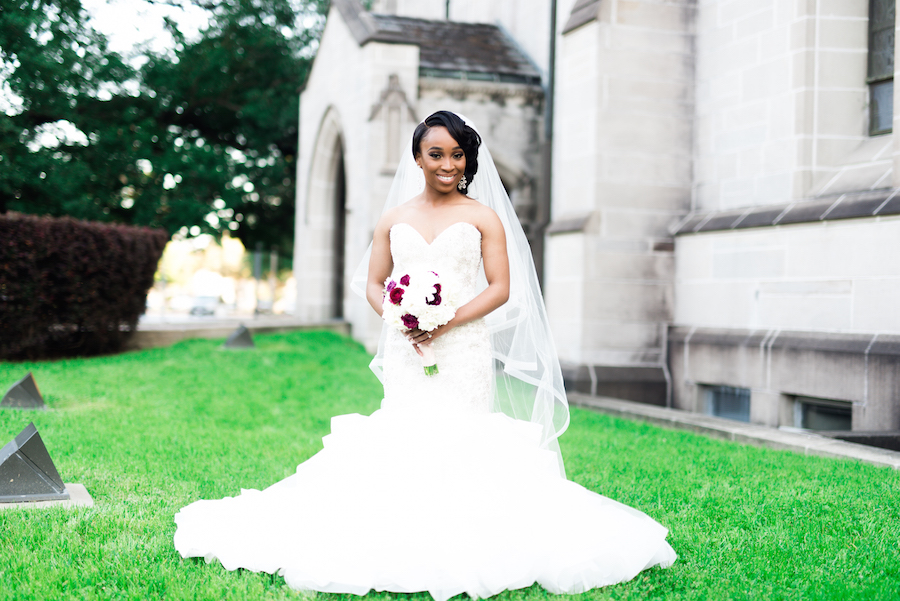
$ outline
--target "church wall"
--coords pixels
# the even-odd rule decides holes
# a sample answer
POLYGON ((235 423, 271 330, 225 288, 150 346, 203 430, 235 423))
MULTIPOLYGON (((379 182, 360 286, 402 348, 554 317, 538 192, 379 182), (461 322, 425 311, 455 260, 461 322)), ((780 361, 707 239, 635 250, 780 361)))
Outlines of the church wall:
POLYGON ((748 3, 700 0, 697 24, 697 98, 694 215, 675 239, 675 324, 668 333, 675 406, 694 411, 710 411, 709 400, 718 385, 749 391, 749 421, 775 426, 802 426, 804 409, 822 403, 848 411, 854 430, 900 429, 900 406, 895 395, 900 386, 900 267, 900 219, 888 205, 898 192, 897 142, 892 134, 868 136, 869 105, 867 83, 868 0, 787 3, 771 0, 748 3))
MULTIPOLYGON (((553 177, 553 200, 552 213, 554 217, 574 215, 587 219, 595 205, 595 164, 598 160, 597 139, 591 134, 596 130, 597 112, 602 84, 598 68, 599 24, 591 23, 561 39, 558 51, 553 177)), ((574 231, 568 234, 550 237, 546 245, 544 294, 550 321, 561 362, 578 365, 584 363, 582 338, 583 334, 584 297, 586 250, 585 232, 574 231)))
POLYGON ((770 0, 748 3, 728 3, 717 0, 700 0, 698 7, 697 36, 696 173, 695 209, 721 210, 758 205, 776 204, 826 194, 890 185, 890 173, 893 169, 891 136, 868 137, 868 93, 866 82, 868 0, 849 0, 837 3, 785 2, 770 0))
POLYGON ((900 334, 900 311, 895 309, 900 296, 900 260, 891 260, 900 256, 900 216, 889 216, 748 229, 739 231, 711 232, 679 236, 676 245, 675 323, 704 327, 900 334))
MULTIPOLYGON (((615 390, 619 396, 661 403, 666 401, 665 369, 666 327, 672 316, 673 245, 667 228, 689 209, 692 188, 694 2, 618 1, 600 2, 598 18, 562 35, 558 43, 552 223, 548 229, 545 286, 547 304, 557 346, 571 387, 600 393, 615 390)), ((558 20, 564 24, 568 15, 561 12, 558 20)))

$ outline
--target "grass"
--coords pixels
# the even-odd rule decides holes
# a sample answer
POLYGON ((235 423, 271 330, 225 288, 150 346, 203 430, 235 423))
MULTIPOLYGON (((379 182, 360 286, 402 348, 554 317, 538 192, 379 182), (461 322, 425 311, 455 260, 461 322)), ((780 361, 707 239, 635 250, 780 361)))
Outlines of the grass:
MULTIPOLYGON (((0 389, 32 370, 52 411, 0 410, 0 444, 8 441, 33 420, 65 481, 85 484, 95 501, 94 508, 0 510, 0 599, 296 599, 310 596, 288 589, 280 577, 225 569, 199 560, 182 560, 171 545, 176 510, 197 499, 234 495, 242 488, 262 488, 294 472, 296 464, 318 451, 333 414, 374 411, 381 399, 379 384, 366 368, 369 358, 359 345, 328 332, 258 336, 256 351, 221 351, 217 341, 186 341, 175 346, 108 357, 22 364, 0 363, 0 389)), ((591 489, 644 511, 670 528, 669 540, 680 556, 673 568, 644 572, 631 582, 578 595, 586 599, 900 599, 900 473, 855 462, 813 457, 738 445, 573 408, 571 425, 562 442, 569 478, 591 489)), ((509 601, 545 599, 552 596, 536 586, 497 597, 509 601)), ((426 595, 372 594, 368 597, 382 601, 404 598, 431 599, 426 595)), ((329 601, 346 596, 318 594, 329 601)))

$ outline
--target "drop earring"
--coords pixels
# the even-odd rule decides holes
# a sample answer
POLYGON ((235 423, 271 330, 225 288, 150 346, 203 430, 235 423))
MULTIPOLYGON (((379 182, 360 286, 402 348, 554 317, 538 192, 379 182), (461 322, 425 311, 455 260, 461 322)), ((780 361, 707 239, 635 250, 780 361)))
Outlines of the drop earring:
POLYGON ((462 191, 463 190, 467 187, 468 183, 467 179, 465 175, 463 175, 457 185, 458 190, 462 191))

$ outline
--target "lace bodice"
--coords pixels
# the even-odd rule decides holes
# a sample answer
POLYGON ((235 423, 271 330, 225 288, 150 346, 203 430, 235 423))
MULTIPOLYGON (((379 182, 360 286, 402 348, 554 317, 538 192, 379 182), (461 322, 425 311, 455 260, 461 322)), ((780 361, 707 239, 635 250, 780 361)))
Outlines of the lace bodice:
MULTIPOLYGON (((385 396, 383 408, 413 407, 422 403, 438 403, 444 407, 484 413, 490 410, 493 390, 491 347, 485 322, 480 319, 453 329, 434 341, 439 374, 431 377, 425 376, 420 359, 411 345, 399 331, 389 329, 385 347, 384 380, 385 396)), ((425 269, 438 273, 445 292, 455 296, 460 307, 476 296, 481 263, 481 233, 473 224, 458 222, 443 230, 430 244, 410 225, 403 223, 395 224, 390 230, 390 246, 394 266, 391 277, 398 279, 407 272, 425 269)))
POLYGON ((458 304, 462 305, 474 298, 481 260, 481 233, 475 226, 466 222, 456 222, 443 231, 430 244, 411 226, 405 223, 395 224, 390 230, 391 251, 394 267, 392 275, 396 280, 405 273, 424 269, 436 272, 440 277, 445 289, 457 288, 458 304))

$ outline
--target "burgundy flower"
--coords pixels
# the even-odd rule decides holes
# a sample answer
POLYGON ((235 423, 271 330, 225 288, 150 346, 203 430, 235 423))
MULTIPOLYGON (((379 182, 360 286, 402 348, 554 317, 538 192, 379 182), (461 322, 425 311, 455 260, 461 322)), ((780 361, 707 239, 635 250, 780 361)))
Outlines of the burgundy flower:
POLYGON ((396 288, 397 284, 394 280, 390 280, 387 285, 386 288, 386 293, 388 293, 389 294, 392 290, 396 288))
POLYGON ((404 326, 408 329, 415 329, 419 327, 419 323, 416 317, 411 314, 406 314, 401 317, 404 326))
POLYGON ((440 294, 441 290, 441 286, 439 283, 434 285, 435 291, 434 298, 430 301, 426 301, 426 304, 436 306, 441 304, 441 298, 440 294))
POLYGON ((408 286, 410 283, 410 277, 407 273, 407 275, 402 276, 400 280, 400 284, 404 286, 408 286))
POLYGON ((396 287, 390 291, 390 299, 392 304, 397 305, 401 304, 404 292, 404 288, 396 287))

